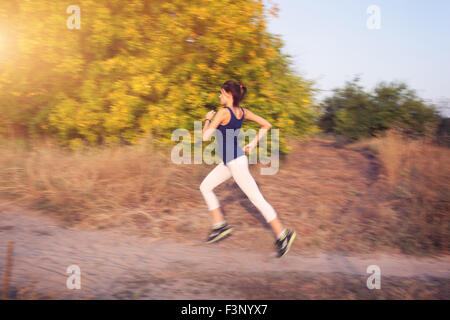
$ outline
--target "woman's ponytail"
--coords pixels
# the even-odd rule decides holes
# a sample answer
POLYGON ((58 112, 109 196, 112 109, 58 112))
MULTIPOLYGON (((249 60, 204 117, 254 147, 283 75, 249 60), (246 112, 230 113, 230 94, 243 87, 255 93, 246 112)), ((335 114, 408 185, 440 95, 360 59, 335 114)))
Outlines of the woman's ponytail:
POLYGON ((232 94, 233 98, 233 106, 238 107, 240 102, 243 100, 247 92, 247 88, 243 85, 241 85, 236 82, 232 80, 227 80, 222 86, 222 87, 226 92, 230 92, 232 94))
POLYGON ((246 86, 240 85, 240 88, 242 91, 239 101, 239 102, 243 100, 246 94, 247 90, 246 86))

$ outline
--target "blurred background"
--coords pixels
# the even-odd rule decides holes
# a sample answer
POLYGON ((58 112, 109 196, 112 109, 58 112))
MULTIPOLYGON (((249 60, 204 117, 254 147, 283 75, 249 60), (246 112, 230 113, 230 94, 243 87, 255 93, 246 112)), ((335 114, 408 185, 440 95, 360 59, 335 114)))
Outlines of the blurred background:
MULTIPOLYGON (((299 233, 290 255, 331 254, 341 257, 378 253, 418 258, 444 257, 448 262, 450 226, 449 204, 450 156, 449 83, 448 2, 402 1, 377 1, 381 11, 380 30, 367 27, 369 1, 305 1, 205 0, 183 1, 133 0, 25 1, 13 0, 0 2, 0 217, 0 265, 4 298, 54 298, 55 287, 30 288, 30 269, 24 263, 34 264, 32 251, 55 257, 46 269, 54 268, 64 256, 49 223, 59 230, 59 239, 73 237, 72 243, 83 244, 85 231, 93 243, 109 237, 109 232, 149 239, 166 239, 184 246, 203 241, 210 228, 210 217, 198 187, 213 165, 173 164, 171 158, 173 130, 185 128, 194 136, 194 121, 203 119, 210 109, 218 110, 220 87, 229 78, 247 86, 248 92, 242 105, 268 120, 280 133, 281 168, 276 175, 259 175, 261 163, 249 167, 263 194, 279 214, 283 222, 299 233), (34 244, 16 252, 23 263, 6 268, 15 253, 5 254, 11 240, 19 247, 22 240, 34 244)), ((367 294, 367 287, 343 273, 318 275, 302 273, 296 291, 287 283, 277 286, 279 278, 265 281, 255 277, 259 285, 229 295, 234 298, 411 298, 448 298, 448 267, 444 277, 437 275, 431 280, 392 278, 385 283, 398 290, 367 294), (331 283, 340 288, 333 293, 323 291, 331 283), (276 291, 274 296, 267 295, 268 287, 276 291)), ((228 221, 241 230, 219 247, 230 256, 244 248, 262 257, 272 253, 272 234, 259 213, 231 178, 215 189, 228 221)), ((163 291, 142 292, 125 281, 124 292, 112 298, 164 298, 163 291)), ((203 297, 197 292, 173 293, 165 298, 203 297)), ((128 239, 129 247, 113 251, 116 258, 133 248, 133 241, 128 239)), ((101 289, 92 289, 84 298, 103 297, 101 289)), ((100 256, 111 248, 104 244, 91 250, 100 256)), ((176 270, 167 277, 197 279, 194 275, 179 275, 176 270)), ((160 280, 144 278, 140 283, 151 283, 160 289, 160 280)), ((225 272, 228 263, 216 265, 216 272, 225 272)), ((244 129, 257 128, 255 123, 244 123, 244 129)), ((64 291, 56 296, 79 298, 64 291)), ((199 259, 209 255, 208 251, 198 251, 199 259)), ((171 246, 171 250, 183 252, 183 247, 171 246)), ((224 298, 218 292, 205 297, 224 298)))

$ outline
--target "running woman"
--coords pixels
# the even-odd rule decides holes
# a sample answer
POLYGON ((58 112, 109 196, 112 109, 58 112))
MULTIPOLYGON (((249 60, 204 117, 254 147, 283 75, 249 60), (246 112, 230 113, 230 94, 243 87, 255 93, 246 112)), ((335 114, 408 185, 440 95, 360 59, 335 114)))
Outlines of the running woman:
POLYGON ((206 243, 212 243, 223 239, 231 234, 233 227, 227 224, 221 211, 219 202, 212 189, 232 177, 253 204, 257 207, 273 230, 276 239, 274 244, 277 250, 278 257, 284 256, 289 250, 296 235, 296 231, 284 228, 272 206, 265 200, 249 170, 248 159, 245 152, 250 152, 272 126, 268 121, 247 109, 239 106, 247 91, 247 88, 229 79, 222 85, 220 97, 220 104, 225 107, 220 109, 215 116, 215 110, 208 111, 202 133, 202 141, 208 141, 214 133, 219 146, 218 152, 223 161, 216 166, 205 178, 200 185, 200 190, 212 215, 212 230, 206 243), (244 119, 258 123, 261 127, 256 137, 242 149, 238 145, 238 135, 244 119))

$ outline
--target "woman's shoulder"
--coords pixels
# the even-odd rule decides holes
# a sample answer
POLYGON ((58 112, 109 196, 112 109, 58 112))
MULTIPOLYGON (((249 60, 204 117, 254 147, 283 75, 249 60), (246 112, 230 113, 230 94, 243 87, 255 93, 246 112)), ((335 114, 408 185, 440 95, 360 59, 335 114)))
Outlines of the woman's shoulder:
POLYGON ((219 109, 218 110, 216 115, 220 121, 219 126, 223 126, 222 123, 225 120, 230 116, 229 113, 228 108, 227 106, 223 106, 219 109))
POLYGON ((241 106, 244 113, 244 118, 246 118, 248 114, 252 113, 251 112, 248 108, 244 107, 241 106))

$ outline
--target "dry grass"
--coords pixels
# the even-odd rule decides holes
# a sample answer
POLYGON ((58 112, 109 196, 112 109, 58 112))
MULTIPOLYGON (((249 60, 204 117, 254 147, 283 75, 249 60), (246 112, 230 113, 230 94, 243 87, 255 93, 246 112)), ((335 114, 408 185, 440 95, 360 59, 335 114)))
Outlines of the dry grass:
MULTIPOLYGON (((450 284, 449 278, 430 277, 408 278, 392 276, 383 276, 380 290, 370 290, 366 288, 367 275, 353 275, 338 273, 290 272, 284 273, 271 272, 251 273, 242 278, 242 273, 226 272, 219 277, 206 273, 188 273, 189 279, 195 279, 197 283, 201 285, 201 289, 196 286, 188 286, 183 290, 183 294, 196 293, 203 291, 205 287, 213 287, 209 289, 212 299, 221 299, 223 292, 234 292, 240 299, 251 300, 315 300, 319 299, 340 300, 449 300, 448 288, 450 284)), ((65 298, 55 293, 41 293, 32 283, 24 287, 16 288, 9 294, 8 299, 27 300, 59 300, 65 298)), ((149 299, 144 287, 148 285, 149 279, 139 279, 127 283, 127 289, 114 293, 114 298, 121 300, 149 299)), ((156 285, 165 285, 166 278, 149 277, 156 285)), ((100 299, 95 296, 83 297, 83 300, 100 299)))
POLYGON ((369 290, 366 285, 367 275, 353 275, 338 273, 290 272, 278 274, 274 271, 261 273, 255 273, 248 275, 244 278, 238 274, 229 272, 218 277, 202 274, 196 275, 195 278, 218 284, 225 290, 229 288, 238 291, 244 299, 281 300, 327 299, 332 300, 431 300, 448 300, 448 287, 450 283, 449 279, 430 277, 426 279, 419 279, 387 276, 383 277, 380 290, 369 290))
POLYGON ((426 251, 436 249, 448 252, 450 229, 450 182, 450 168, 449 164, 450 154, 450 149, 434 145, 426 139, 409 139, 397 130, 389 130, 381 137, 354 144, 353 148, 361 148, 372 151, 381 162, 383 169, 383 188, 388 200, 389 207, 384 218, 389 220, 389 230, 395 234, 395 243, 406 252, 412 252, 420 248, 426 251))
POLYGON ((4 143, 0 149, 0 197, 58 217, 69 225, 84 223, 102 228, 126 223, 138 219, 145 221, 184 206, 198 205, 200 198, 197 187, 191 180, 197 179, 201 173, 200 166, 176 165, 166 159, 171 156, 161 150, 142 144, 135 146, 124 146, 112 148, 90 149, 75 151, 64 150, 47 143, 28 149, 12 143, 4 143))
POLYGON ((8 247, 6 257, 6 263, 3 281, 3 285, 1 299, 5 301, 8 297, 9 288, 10 288, 11 275, 13 267, 13 258, 14 254, 13 251, 14 245, 14 241, 9 241, 8 243, 8 247))
MULTIPOLYGON (((291 140, 292 152, 280 165, 277 175, 262 176, 259 172, 260 165, 251 165, 250 169, 264 196, 276 210, 284 223, 295 228, 299 234, 293 252, 320 251, 370 252, 376 250, 421 254, 449 253, 449 150, 424 141, 404 139, 393 131, 385 136, 349 144, 319 136, 305 141, 291 140)), ((181 239, 198 239, 202 235, 206 236, 210 223, 207 208, 198 186, 214 165, 175 165, 170 160, 170 150, 161 150, 142 144, 135 146, 65 151, 48 144, 42 144, 29 149, 13 144, 3 143, 0 147, 0 197, 55 217, 64 224, 84 228, 109 228, 117 226, 131 228, 143 235, 181 239)), ((226 241, 233 245, 265 250, 272 240, 262 216, 231 178, 215 189, 227 219, 243 231, 226 241)))

